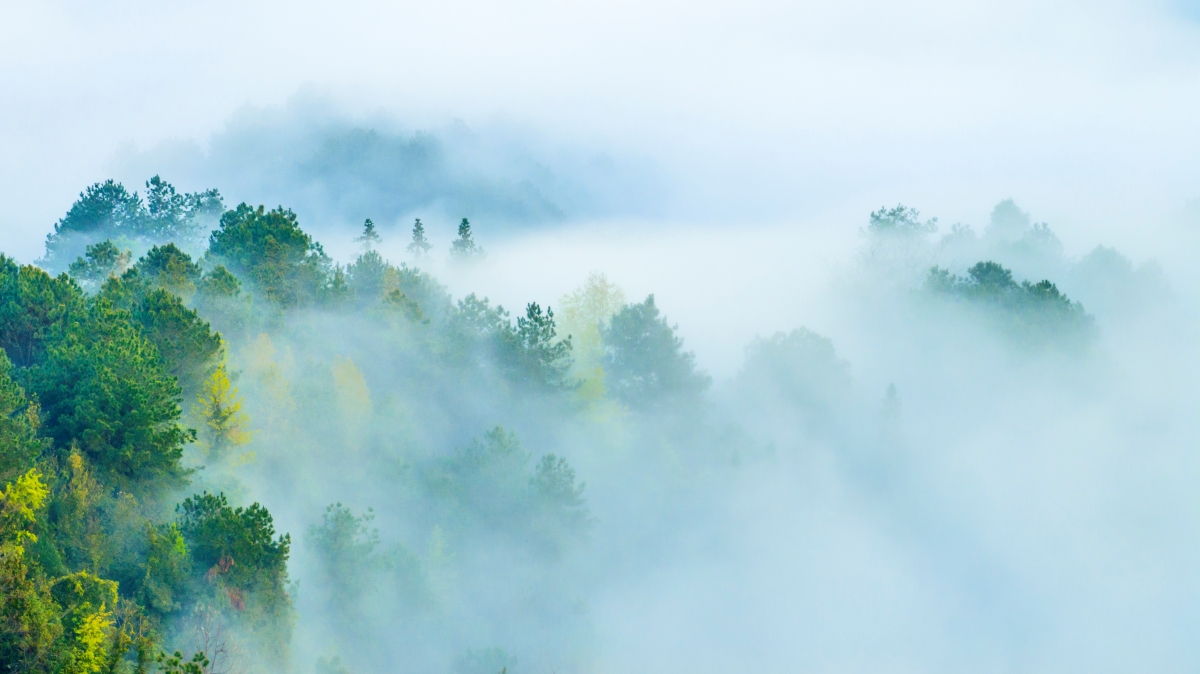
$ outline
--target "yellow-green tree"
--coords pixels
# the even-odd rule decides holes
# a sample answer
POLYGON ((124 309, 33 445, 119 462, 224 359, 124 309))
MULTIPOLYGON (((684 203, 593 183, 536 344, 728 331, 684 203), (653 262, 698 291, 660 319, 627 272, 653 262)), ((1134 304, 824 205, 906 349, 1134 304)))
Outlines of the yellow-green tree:
POLYGON ((582 286, 560 299, 560 336, 572 336, 574 365, 572 374, 583 380, 580 392, 585 398, 600 398, 603 394, 603 372, 601 368, 604 346, 600 331, 626 303, 624 292, 601 273, 592 271, 582 286))
POLYGON ((205 423, 209 456, 220 459, 229 448, 248 444, 251 435, 246 428, 249 421, 248 417, 242 410, 242 400, 237 389, 233 385, 228 375, 226 365, 222 362, 202 385, 198 398, 199 411, 205 423))

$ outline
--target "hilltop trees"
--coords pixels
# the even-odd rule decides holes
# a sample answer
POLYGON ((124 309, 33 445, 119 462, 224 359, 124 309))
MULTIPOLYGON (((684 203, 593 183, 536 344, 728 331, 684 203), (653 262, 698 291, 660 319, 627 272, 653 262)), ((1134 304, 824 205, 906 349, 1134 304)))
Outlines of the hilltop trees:
POLYGON ((370 251, 383 240, 376 230, 375 225, 371 219, 367 218, 364 223, 364 227, 361 235, 354 240, 362 246, 364 252, 370 251))
POLYGON ((416 218, 412 232, 412 240, 407 247, 408 252, 416 259, 420 259, 427 255, 432 246, 425 237, 425 230, 420 218, 416 218))
POLYGON ((682 350, 682 340, 676 336, 675 330, 660 314, 652 293, 642 303, 628 304, 612 317, 610 323, 602 332, 606 353, 603 361, 607 386, 618 399, 633 406, 655 406, 666 401, 682 401, 696 398, 707 388, 711 381, 709 377, 696 369, 694 354, 682 350))
POLYGON ((221 216, 219 228, 210 235, 209 252, 231 271, 249 280, 258 290, 285 309, 312 304, 326 297, 331 289, 329 275, 331 263, 319 244, 300 228, 295 213, 282 207, 266 212, 264 207, 253 208, 244 203, 221 216))
POLYGON ((967 302, 989 311, 1002 322, 1003 328, 1025 340, 1042 343, 1065 339, 1070 341, 1091 336, 1093 321, 1080 304, 1072 301, 1058 290, 1055 284, 1048 280, 1032 283, 1025 281, 1018 283, 1013 279, 1011 271, 993 261, 983 261, 969 268, 967 277, 961 278, 938 266, 930 269, 925 288, 935 295, 967 302))
POLYGON ((452 241, 450 254, 452 258, 460 261, 481 256, 485 253, 482 248, 478 247, 472 236, 471 226, 467 218, 463 218, 458 228, 458 233, 457 238, 452 241))
POLYGON ((157 175, 146 182, 146 202, 136 192, 130 193, 122 184, 109 180, 89 186, 47 236, 45 253, 41 263, 52 269, 61 270, 73 259, 82 254, 88 244, 110 238, 118 242, 141 241, 151 243, 195 241, 204 228, 214 222, 223 210, 223 201, 217 190, 181 194, 157 175))

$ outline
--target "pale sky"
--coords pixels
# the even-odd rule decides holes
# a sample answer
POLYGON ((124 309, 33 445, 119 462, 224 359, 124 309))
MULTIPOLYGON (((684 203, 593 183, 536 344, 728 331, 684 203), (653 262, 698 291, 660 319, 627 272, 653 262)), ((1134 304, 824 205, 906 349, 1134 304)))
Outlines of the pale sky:
POLYGON ((300 91, 327 96, 351 113, 387 115, 415 129, 457 118, 476 126, 501 117, 547 140, 653 160, 671 183, 670 218, 714 222, 822 220, 843 228, 875 207, 902 201, 947 221, 983 222, 992 203, 1009 196, 1082 248, 1119 238, 1137 256, 1138 233, 1200 197, 1200 124, 1200 27, 1194 7, 1164 1, 968 2, 851 0, 812 2, 613 1, 583 2, 453 0, 436 3, 337 2, 5 2, 0 27, 0 247, 23 260, 37 257, 43 236, 84 186, 109 176, 117 152, 173 140, 204 142, 242 106, 281 107, 300 91))

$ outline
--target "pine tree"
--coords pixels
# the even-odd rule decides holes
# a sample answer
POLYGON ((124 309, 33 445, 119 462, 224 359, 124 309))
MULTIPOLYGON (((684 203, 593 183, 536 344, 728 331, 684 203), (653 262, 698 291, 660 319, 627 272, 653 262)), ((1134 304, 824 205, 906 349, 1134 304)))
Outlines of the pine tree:
POLYGON ((362 245, 364 252, 368 252, 380 243, 382 239, 378 233, 372 220, 368 217, 364 223, 364 227, 362 235, 353 240, 362 245))
POLYGON ((432 246, 425 237, 425 231, 420 219, 416 218, 412 234, 412 242, 408 245, 407 249, 414 257, 419 259, 429 252, 432 246))
POLYGON ((464 259, 476 256, 482 256, 483 250, 477 246, 472 237, 471 228, 468 218, 463 218, 458 229, 458 238, 453 241, 451 247, 451 255, 457 258, 464 259))

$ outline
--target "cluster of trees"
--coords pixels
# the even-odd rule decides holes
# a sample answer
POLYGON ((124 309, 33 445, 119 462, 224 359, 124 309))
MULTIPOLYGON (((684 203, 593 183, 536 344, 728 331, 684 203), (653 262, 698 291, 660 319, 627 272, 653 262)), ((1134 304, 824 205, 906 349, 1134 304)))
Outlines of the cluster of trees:
POLYGON ((159 644, 177 637, 189 622, 213 614, 245 626, 265 650, 283 657, 292 608, 286 591, 289 538, 276 536, 270 514, 260 506, 232 508, 222 496, 204 494, 186 499, 172 512, 171 504, 191 474, 181 463, 184 449, 198 434, 183 424, 184 394, 202 398, 203 384, 220 376, 221 338, 168 287, 176 281, 175 249, 157 248, 124 273, 110 277, 90 296, 68 275, 53 276, 0 255, 0 389, 2 397, 0 528, 0 672, 98 672, 148 669, 155 661, 159 644))
MULTIPOLYGON (((232 450, 250 444, 276 476, 288 476, 321 451, 335 456, 326 483, 354 470, 386 476, 406 512, 401 530, 410 544, 383 543, 368 513, 335 503, 302 540, 314 551, 325 603, 352 642, 380 602, 451 623, 456 570, 488 568, 495 550, 551 565, 583 544, 595 522, 574 468, 559 450, 530 452, 524 447, 550 448, 558 419, 599 419, 598 410, 644 421, 639 441, 694 451, 734 440, 707 432, 702 422, 709 379, 651 296, 633 302, 600 274, 554 308, 532 301, 515 316, 474 293, 456 300, 428 272, 384 259, 374 222, 364 222, 360 254, 346 266, 334 262, 289 209, 240 204, 226 211, 216 190, 183 195, 155 176, 143 198, 111 180, 88 188, 49 235, 43 266, 67 271, 58 275, 0 256, 0 672, 213 672, 239 648, 281 667, 295 618, 288 569, 292 538, 277 532, 268 509, 241 496, 234 469, 249 456, 232 450), (415 418, 476 431, 430 448, 434 433, 395 421, 415 418), (504 415, 539 421, 521 428, 526 444, 495 422, 504 415), (681 422, 656 435, 652 426, 663 420, 681 422), (372 359, 365 373, 346 354, 372 359)), ((808 429, 821 429, 850 388, 849 369, 829 340, 805 329, 754 341, 732 389, 747 405, 791 419, 799 409, 808 429)), ((1020 282, 996 262, 979 262, 962 277, 935 266, 923 281, 928 293, 978 308, 1023 335, 1044 341, 1091 331, 1091 317, 1049 282, 1020 282)), ((902 205, 870 214, 868 257, 884 266, 923 261, 937 223, 902 205)), ((996 236, 1051 236, 1003 204, 994 215, 996 236)), ((455 261, 483 256, 464 217, 449 251, 455 261)), ((418 218, 407 251, 419 261, 433 249, 418 218)), ((485 648, 460 659, 462 668, 478 661, 516 663, 502 650, 485 648)))
POLYGON ((146 192, 144 200, 136 191, 131 193, 120 183, 110 180, 88 187, 47 237, 45 254, 40 263, 50 270, 61 271, 81 253, 87 243, 109 238, 127 245, 140 243, 151 244, 173 241, 181 244, 197 242, 224 210, 223 199, 216 189, 193 193, 182 193, 156 175, 145 183, 146 192))
MULTIPOLYGON (((217 191, 181 195, 157 176, 147 183, 146 199, 111 181, 88 187, 48 238, 43 266, 68 270, 59 275, 0 256, 0 591, 0 672, 210 671, 234 641, 269 662, 283 661, 294 617, 287 565, 292 539, 275 531, 272 515, 257 502, 242 507, 224 494, 193 487, 206 482, 201 463, 218 466, 254 436, 228 360, 232 348, 248 348, 300 316, 339 315, 403 339, 428 369, 571 408, 600 396, 638 411, 696 402, 709 383, 650 296, 640 303, 615 302, 602 276, 567 304, 586 347, 577 363, 575 339, 561 330, 554 310, 532 301, 518 317, 474 294, 456 301, 431 276, 406 264, 392 265, 375 250, 380 237, 369 219, 359 240, 364 251, 347 266, 335 264, 289 210, 240 205, 225 211, 217 191), (197 650, 196 632, 210 635, 215 624, 225 640, 189 660, 182 651, 197 650), (198 234, 211 224, 205 249, 195 255, 198 234)), ((458 450, 417 463, 408 484, 433 514, 435 549, 484 536, 504 536, 511 544, 551 560, 582 539, 592 524, 582 486, 567 460, 550 452, 535 459, 510 431, 497 427, 458 450)), ((437 555, 409 553, 402 545, 383 551, 366 518, 334 505, 306 539, 321 552, 335 603, 349 610, 359 589, 338 586, 384 573, 410 602, 430 601, 446 573, 437 555)), ((483 254, 464 218, 450 254, 461 260, 483 254)), ((418 219, 409 251, 421 258, 431 249, 418 219)), ((264 418, 262 442, 281 438, 264 418)), ((348 361, 342 378, 363 377, 348 361)))
POLYGON ((970 303, 988 310, 1001 321, 1003 327, 1022 338, 1040 343, 1074 343, 1079 339, 1089 337, 1095 323, 1078 302, 1073 302, 1047 279, 1036 283, 1014 281, 1010 270, 993 261, 983 261, 968 268, 966 277, 960 277, 936 266, 930 270, 926 283, 927 290, 939 296, 952 298, 970 303))

